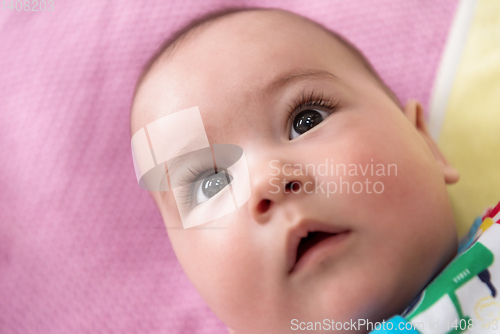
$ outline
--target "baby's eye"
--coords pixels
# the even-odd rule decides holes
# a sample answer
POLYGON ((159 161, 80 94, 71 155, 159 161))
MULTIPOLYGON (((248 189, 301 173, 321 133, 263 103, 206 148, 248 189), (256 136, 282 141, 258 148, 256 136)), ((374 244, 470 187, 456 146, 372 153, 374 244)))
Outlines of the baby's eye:
POLYGON ((216 173, 209 176, 199 181, 199 183, 195 189, 195 198, 196 196, 195 205, 200 204, 208 200, 214 196, 218 193, 229 184, 232 180, 231 176, 226 173, 216 173))
POLYGON ((308 131, 323 121, 330 113, 325 111, 313 109, 308 109, 300 112, 293 118, 291 130, 289 139, 293 139, 299 136, 308 131))

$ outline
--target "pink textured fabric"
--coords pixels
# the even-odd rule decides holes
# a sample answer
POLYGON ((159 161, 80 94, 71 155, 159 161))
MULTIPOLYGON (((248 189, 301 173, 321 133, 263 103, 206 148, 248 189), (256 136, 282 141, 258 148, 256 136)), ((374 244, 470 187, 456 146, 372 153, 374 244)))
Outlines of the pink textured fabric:
POLYGON ((134 84, 142 65, 164 39, 189 20, 210 10, 233 5, 281 7, 309 17, 345 35, 364 51, 381 75, 404 102, 412 96, 427 105, 436 70, 456 5, 456 0, 436 1, 375 0, 371 1, 319 0, 275 1, 172 0, 140 1, 56 1, 53 12, 20 12, 0 9, 0 328, 2 334, 25 333, 225 333, 225 326, 209 309, 183 273, 174 255, 161 219, 147 193, 137 186, 131 156, 128 118, 134 84))

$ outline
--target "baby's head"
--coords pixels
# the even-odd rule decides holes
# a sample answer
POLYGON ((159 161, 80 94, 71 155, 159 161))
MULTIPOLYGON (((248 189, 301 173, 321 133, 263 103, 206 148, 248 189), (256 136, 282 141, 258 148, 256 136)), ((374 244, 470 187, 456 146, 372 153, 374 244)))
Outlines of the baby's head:
MULTIPOLYGON (((412 100, 403 107, 359 52, 346 41, 309 20, 283 10, 245 10, 219 15, 185 31, 156 56, 139 83, 133 105, 131 125, 132 134, 159 118, 198 105, 209 144, 234 144, 243 148, 249 173, 251 194, 245 205, 217 220, 227 223, 226 229, 168 228, 169 237, 183 269, 213 311, 236 333, 287 333, 297 322, 311 322, 332 319, 339 322, 361 319, 379 321, 402 311, 433 276, 445 267, 457 252, 457 234, 445 184, 457 182, 458 174, 444 159, 428 133, 420 104, 412 100)), ((171 191, 151 193, 167 226, 183 226, 171 191)))

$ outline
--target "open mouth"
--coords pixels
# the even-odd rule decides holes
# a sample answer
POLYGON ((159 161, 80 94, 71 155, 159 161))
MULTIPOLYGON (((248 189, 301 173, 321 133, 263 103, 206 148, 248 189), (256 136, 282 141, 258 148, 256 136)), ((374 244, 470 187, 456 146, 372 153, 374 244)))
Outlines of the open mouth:
POLYGON ((297 248, 295 263, 290 271, 297 271, 306 264, 327 254, 333 247, 347 236, 350 231, 345 231, 338 233, 332 233, 320 231, 313 231, 308 233, 305 237, 301 238, 297 248))
POLYGON ((298 262, 303 255, 309 250, 324 240, 333 237, 338 234, 335 233, 319 232, 309 232, 307 236, 307 237, 301 239, 297 251, 297 255, 296 262, 298 262))

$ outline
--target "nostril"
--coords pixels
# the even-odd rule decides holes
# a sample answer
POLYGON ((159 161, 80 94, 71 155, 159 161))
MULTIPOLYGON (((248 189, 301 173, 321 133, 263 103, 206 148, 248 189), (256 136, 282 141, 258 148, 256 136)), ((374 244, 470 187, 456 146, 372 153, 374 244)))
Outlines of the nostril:
POLYGON ((263 201, 262 199, 258 205, 257 209, 259 213, 264 213, 268 210, 271 205, 271 201, 267 199, 264 199, 263 201))
POLYGON ((298 181, 294 181, 286 184, 285 188, 287 191, 291 190, 292 192, 296 192, 300 191, 301 185, 302 184, 298 181))

